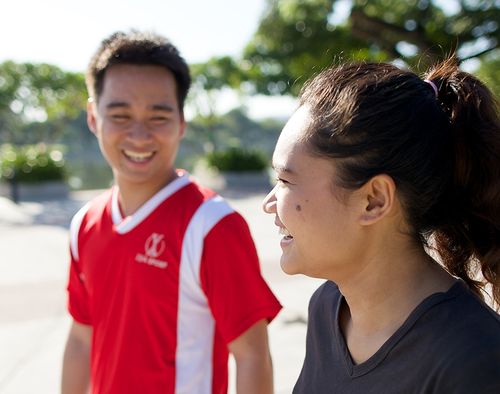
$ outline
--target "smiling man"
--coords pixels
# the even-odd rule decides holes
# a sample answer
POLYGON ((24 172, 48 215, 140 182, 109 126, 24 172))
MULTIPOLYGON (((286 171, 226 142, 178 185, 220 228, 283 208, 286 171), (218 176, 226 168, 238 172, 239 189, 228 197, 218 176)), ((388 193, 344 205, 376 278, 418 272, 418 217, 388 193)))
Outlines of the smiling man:
POLYGON ((195 183, 185 171, 175 169, 174 162, 186 126, 183 114, 183 106, 190 83, 188 67, 174 46, 163 37, 139 32, 123 33, 119 32, 104 40, 88 66, 86 80, 89 93, 88 124, 114 174, 115 186, 81 209, 74 217, 71 226, 71 262, 68 287, 68 307, 73 320, 64 354, 62 393, 87 393, 90 387, 92 394, 135 393, 226 393, 228 384, 227 365, 229 351, 236 358, 238 393, 272 393, 272 367, 267 338, 267 324, 280 311, 280 305, 262 278, 255 248, 245 221, 219 195, 195 183))

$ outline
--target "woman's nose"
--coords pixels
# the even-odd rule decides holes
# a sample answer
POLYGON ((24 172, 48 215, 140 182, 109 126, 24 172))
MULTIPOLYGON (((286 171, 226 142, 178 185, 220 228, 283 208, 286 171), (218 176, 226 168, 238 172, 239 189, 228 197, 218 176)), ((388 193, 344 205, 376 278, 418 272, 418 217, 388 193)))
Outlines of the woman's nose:
POLYGON ((262 205, 264 212, 271 214, 276 212, 276 198, 275 194, 276 188, 279 185, 276 185, 268 194, 264 199, 262 205))

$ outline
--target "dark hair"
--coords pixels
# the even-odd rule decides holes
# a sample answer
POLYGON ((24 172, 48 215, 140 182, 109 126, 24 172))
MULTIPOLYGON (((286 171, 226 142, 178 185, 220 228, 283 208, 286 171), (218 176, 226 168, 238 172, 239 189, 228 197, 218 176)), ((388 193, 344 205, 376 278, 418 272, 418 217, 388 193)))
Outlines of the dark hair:
POLYGON ((432 81, 437 90, 437 96, 432 84, 423 80, 413 73, 388 64, 346 64, 325 70, 304 86, 300 95, 300 105, 309 106, 312 118, 305 137, 313 154, 338 159, 339 175, 335 182, 344 189, 357 189, 377 174, 387 174, 394 180, 412 235, 425 245, 433 244, 443 263, 450 273, 463 279, 481 297, 484 283, 480 282, 477 275, 480 268, 484 278, 492 284, 494 301, 500 305, 500 126, 497 103, 488 89, 475 77, 458 69, 456 61, 450 58, 430 71, 425 78, 432 81))
POLYGON ((163 66, 169 70, 174 76, 176 83, 179 107, 182 111, 187 94, 190 86, 191 80, 188 67, 186 63, 175 46, 168 40, 164 37, 150 32, 141 32, 132 30, 130 33, 119 32, 114 33, 103 41, 89 63, 86 74, 86 82, 89 95, 98 101, 102 91, 105 74, 107 69, 116 64, 153 65, 163 66))

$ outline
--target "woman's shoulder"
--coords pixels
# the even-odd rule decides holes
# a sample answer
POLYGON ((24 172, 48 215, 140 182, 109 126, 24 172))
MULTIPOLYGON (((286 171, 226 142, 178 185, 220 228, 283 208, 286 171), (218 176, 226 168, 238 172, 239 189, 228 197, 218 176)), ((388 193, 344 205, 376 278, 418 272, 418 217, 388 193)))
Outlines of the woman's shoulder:
POLYGON ((447 291, 449 292, 444 293, 441 302, 436 303, 436 307, 429 310, 434 319, 440 317, 440 320, 447 321, 453 327, 455 332, 461 328, 467 332, 472 330, 478 332, 485 330, 491 332, 496 339, 500 341, 500 315, 496 312, 468 288, 466 284, 460 280, 447 291))
POLYGON ((448 313, 444 313, 443 319, 449 318, 448 324, 434 327, 438 330, 438 338, 433 342, 437 345, 432 353, 441 355, 441 364, 438 376, 442 377, 442 381, 450 385, 445 392, 467 393, 471 392, 492 393, 500 393, 500 376, 498 372, 500 368, 500 316, 480 300, 473 294, 465 294, 455 300, 455 304, 448 313), (451 387, 454 383, 457 386, 451 387))
POLYGON ((322 301, 322 300, 336 298, 341 297, 340 291, 337 285, 333 281, 327 280, 319 286, 314 292, 312 296, 311 300, 322 301))
POLYGON ((326 281, 318 287, 314 292, 311 297, 309 304, 309 310, 315 310, 317 311, 325 308, 326 307, 329 309, 340 302, 342 296, 337 285, 331 281, 326 281))
POLYGON ((436 296, 434 302, 416 323, 414 329, 421 340, 427 338, 428 349, 439 354, 449 353, 451 363, 473 364, 477 361, 480 365, 487 360, 497 363, 497 369, 500 364, 500 316, 473 293, 467 287, 463 282, 459 281, 447 292, 436 296))
POLYGON ((414 352, 415 357, 420 362, 419 371, 424 370, 430 385, 439 388, 436 392, 471 393, 481 392, 487 393, 500 392, 500 376, 498 372, 500 365, 500 320, 499 315, 478 298, 462 281, 459 281, 446 292, 433 294, 419 306, 419 310, 407 323, 408 331, 401 341, 404 347, 414 352))

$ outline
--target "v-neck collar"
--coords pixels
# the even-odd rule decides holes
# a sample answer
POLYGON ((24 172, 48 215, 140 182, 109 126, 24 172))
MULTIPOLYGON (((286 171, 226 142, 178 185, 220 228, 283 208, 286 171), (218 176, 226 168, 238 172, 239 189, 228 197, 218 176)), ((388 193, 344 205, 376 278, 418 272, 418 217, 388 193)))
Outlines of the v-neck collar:
POLYGON ((119 206, 118 195, 118 187, 116 186, 112 189, 111 208, 111 217, 116 231, 121 234, 127 233, 133 229, 149 216, 160 204, 176 192, 191 182, 187 172, 179 172, 180 176, 168 184, 149 199, 135 212, 131 215, 124 218, 119 206))
POLYGON ((340 295, 339 300, 335 308, 335 321, 333 325, 334 345, 337 346, 339 354, 341 354, 348 375, 352 378, 361 376, 369 372, 379 365, 387 356, 394 347, 408 332, 420 318, 424 314, 435 305, 458 295, 462 286, 462 281, 459 280, 454 284, 445 292, 439 292, 431 295, 424 299, 410 314, 400 328, 367 360, 359 364, 355 364, 353 361, 343 334, 340 328, 340 309, 345 300, 339 290, 340 295))

